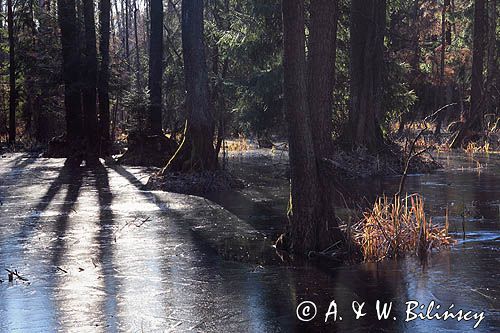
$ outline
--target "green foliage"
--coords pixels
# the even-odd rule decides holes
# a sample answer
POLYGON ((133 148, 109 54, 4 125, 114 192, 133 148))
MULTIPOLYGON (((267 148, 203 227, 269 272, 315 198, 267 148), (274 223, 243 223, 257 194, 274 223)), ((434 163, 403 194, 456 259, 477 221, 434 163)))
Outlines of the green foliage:
POLYGON ((408 78, 410 71, 409 65, 406 63, 398 63, 391 61, 385 63, 386 72, 384 83, 383 108, 385 111, 384 123, 383 125, 385 132, 389 131, 391 123, 399 120, 402 115, 410 112, 417 99, 415 91, 411 89, 409 84, 406 78, 408 78))
POLYGON ((281 85, 282 79, 282 72, 281 67, 267 71, 262 71, 251 76, 248 80, 240 85, 237 93, 239 98, 236 104, 236 131, 248 134, 253 133, 259 135, 265 134, 271 131, 277 132, 277 129, 283 126, 282 97, 282 89, 281 85))
POLYGON ((216 114, 224 119, 228 130, 234 134, 243 133, 247 135, 255 134, 260 135, 271 132, 275 133, 284 131, 282 103, 282 77, 281 56, 282 52, 281 11, 280 1, 253 0, 244 3, 237 1, 228 1, 229 7, 224 7, 224 1, 214 1, 208 8, 206 26, 207 45, 209 49, 209 73, 212 91, 217 91, 219 97, 214 97, 215 101, 216 114))
POLYGON ((147 90, 132 89, 125 94, 123 102, 123 106, 128 110, 129 115, 126 120, 126 128, 129 133, 131 132, 142 133, 142 134, 147 133, 149 120, 148 118, 149 94, 147 90))

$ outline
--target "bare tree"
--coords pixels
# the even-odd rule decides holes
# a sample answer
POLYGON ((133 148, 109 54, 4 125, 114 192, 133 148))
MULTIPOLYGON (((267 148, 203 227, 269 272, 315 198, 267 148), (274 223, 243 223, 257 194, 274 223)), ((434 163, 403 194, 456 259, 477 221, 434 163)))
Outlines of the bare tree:
POLYGON ((213 143, 215 121, 209 105, 208 82, 208 77, 204 45, 203 0, 182 0, 182 38, 185 80, 187 94, 186 103, 187 118, 183 141, 177 151, 168 163, 164 171, 171 170, 183 171, 192 170, 215 170, 217 166, 217 157, 213 143))
POLYGON ((351 5, 350 36, 351 43, 350 50, 350 65, 351 85, 350 89, 351 99, 348 136, 352 146, 364 146, 374 153, 383 145, 383 138, 380 123, 380 118, 382 114, 382 88, 383 54, 386 19, 386 1, 370 0, 352 0, 351 5))
POLYGON ((149 78, 150 104, 149 111, 150 131, 154 134, 162 134, 162 78, 163 68, 162 64, 163 60, 163 5, 162 0, 151 0, 150 11, 151 26, 150 31, 149 68, 149 78))
POLYGON ((13 144, 16 140, 16 113, 17 99, 16 76, 16 61, 15 57, 14 24, 14 17, 12 0, 7 0, 7 7, 8 15, 7 19, 8 29, 9 53, 9 143, 13 144))
POLYGON ((110 0, 99 0, 99 7, 100 37, 99 43, 100 59, 100 66, 98 76, 98 90, 99 112, 99 133, 101 141, 100 148, 102 155, 108 155, 110 152, 110 113, 109 90, 109 73, 110 57, 109 53, 110 41, 110 22, 111 4, 110 0))
POLYGON ((94 9, 94 5, 93 0, 83 0, 84 30, 84 59, 82 71, 83 75, 83 84, 82 93, 84 117, 84 124, 86 148, 85 158, 87 165, 94 166, 99 164, 99 154, 98 150, 99 136, 96 101, 97 95, 97 60, 96 39, 94 9))
POLYGON ((58 0, 57 4, 59 24, 61 32, 61 38, 63 66, 62 70, 65 89, 66 133, 68 146, 69 150, 66 165, 71 166, 79 166, 83 160, 82 137, 82 116, 81 93, 79 81, 80 77, 80 56, 79 33, 77 25, 75 0, 58 0))
MULTIPOLYGON (((288 249, 296 253, 303 254, 309 251, 323 251, 338 238, 339 230, 331 206, 331 202, 325 206, 322 197, 325 193, 320 174, 318 155, 315 150, 312 128, 312 122, 308 102, 306 78, 304 15, 304 2, 300 0, 284 0, 282 4, 283 20, 283 38, 284 48, 283 59, 284 81, 284 95, 285 111, 289 128, 289 143, 291 190, 288 216, 289 220, 288 232, 279 238, 277 245, 288 249)), ((328 37, 332 38, 330 29, 326 29, 328 37)), ((320 85, 316 82, 313 86, 320 85)))
POLYGON ((460 147, 466 138, 471 135, 471 132, 476 132, 480 130, 482 126, 484 104, 484 97, 483 93, 484 85, 484 74, 483 76, 485 49, 487 19, 485 13, 485 0, 475 0, 474 5, 474 19, 473 42, 472 77, 471 78, 471 93, 470 108, 466 115, 465 123, 452 140, 451 147, 456 148, 460 147))

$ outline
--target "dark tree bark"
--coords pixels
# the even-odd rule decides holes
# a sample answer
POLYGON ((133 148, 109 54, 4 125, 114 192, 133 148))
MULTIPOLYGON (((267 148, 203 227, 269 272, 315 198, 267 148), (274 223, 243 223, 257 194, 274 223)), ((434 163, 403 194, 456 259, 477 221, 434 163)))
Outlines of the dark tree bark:
POLYGON ((213 170, 217 169, 217 159, 213 142, 215 121, 209 105, 208 82, 208 77, 204 45, 203 4, 203 0, 182 0, 182 38, 185 80, 187 94, 186 101, 187 118, 183 142, 168 164, 164 171, 213 170))
POLYGON ((496 34, 497 24, 497 17, 496 4, 497 0, 488 0, 488 45, 487 68, 487 77, 486 82, 487 96, 487 106, 486 108, 487 112, 496 114, 496 110, 494 104, 494 96, 500 97, 498 93, 496 95, 494 87, 498 75, 497 60, 497 50, 496 46, 497 40, 496 34))
POLYGON ((163 60, 163 4, 162 0, 151 0, 150 10, 151 24, 150 45, 149 76, 150 104, 149 114, 150 130, 152 134, 162 134, 162 78, 163 68, 162 64, 163 60))
POLYGON ((481 129, 483 114, 481 105, 483 94, 484 76, 483 76, 486 34, 486 29, 487 21, 485 13, 485 0, 475 0, 474 19, 473 46, 473 58, 471 84, 471 99, 470 108, 468 116, 469 124, 469 128, 474 131, 478 131, 481 129))
MULTIPOLYGON (((439 91, 439 104, 444 106, 445 102, 446 91, 445 80, 445 66, 446 44, 447 23, 446 16, 448 7, 450 3, 450 0, 445 0, 442 7, 441 14, 441 47, 440 58, 439 91)), ((441 131, 442 123, 445 117, 445 110, 444 110, 438 114, 436 122, 435 135, 439 135, 441 131)))
POLYGON ((16 76, 15 47, 14 38, 14 18, 13 11, 12 0, 7 0, 7 7, 8 15, 7 19, 8 29, 9 51, 9 143, 14 144, 16 140, 16 113, 17 99, 16 76))
POLYGON ((333 126, 332 112, 336 51, 337 13, 337 0, 311 0, 310 11, 310 17, 311 23, 310 27, 309 48, 309 58, 308 97, 309 111, 311 115, 311 121, 313 141, 316 151, 321 157, 327 157, 331 150, 333 126))
POLYGON ((79 166, 83 159, 82 138, 82 112, 80 82, 80 60, 79 31, 77 25, 75 0, 58 0, 57 4, 58 10, 58 17, 61 33, 61 38, 63 67, 62 71, 65 88, 66 133, 69 150, 66 165, 73 166, 79 166))
POLYGON ((473 133, 480 131, 482 126, 484 104, 484 97, 483 93, 484 83, 484 77, 483 72, 484 68, 484 64, 486 33, 487 19, 485 13, 485 0, 475 0, 474 11, 473 44, 472 74, 471 79, 471 91, 470 108, 466 115, 466 119, 464 124, 453 140, 451 146, 453 148, 457 148, 461 146, 466 138, 473 133))
POLYGON ((94 5, 93 0, 83 0, 84 30, 84 67, 82 68, 83 78, 83 83, 82 94, 83 100, 84 122, 86 149, 85 159, 88 166, 94 166, 99 164, 99 156, 98 151, 99 137, 97 113, 96 101, 97 75, 97 60, 96 39, 94 9, 94 5))
POLYGON ((280 238, 277 245, 283 246, 298 254, 304 254, 308 251, 321 251, 333 244, 334 236, 338 231, 335 216, 328 214, 321 199, 322 190, 318 164, 312 133, 312 123, 309 111, 306 79, 304 16, 304 2, 300 0, 284 0, 282 4, 284 49, 283 59, 284 77, 284 95, 285 111, 289 128, 289 148, 291 175, 291 191, 288 216, 290 221, 288 232, 280 238))
POLYGON ((99 44, 101 59, 100 67, 98 77, 98 90, 99 112, 99 133, 101 142, 100 143, 100 155, 107 156, 110 152, 110 113, 109 90, 109 71, 110 57, 109 53, 110 37, 110 22, 111 4, 110 0, 99 0, 100 37, 99 44))
POLYGON ((382 83, 383 61, 384 41, 386 18, 386 0, 353 0, 351 6, 350 34, 351 32, 350 62, 351 84, 350 90, 351 98, 351 105, 349 121, 350 131, 347 135, 352 146, 364 146, 373 152, 378 151, 384 143, 380 123, 380 119, 382 112, 382 83))

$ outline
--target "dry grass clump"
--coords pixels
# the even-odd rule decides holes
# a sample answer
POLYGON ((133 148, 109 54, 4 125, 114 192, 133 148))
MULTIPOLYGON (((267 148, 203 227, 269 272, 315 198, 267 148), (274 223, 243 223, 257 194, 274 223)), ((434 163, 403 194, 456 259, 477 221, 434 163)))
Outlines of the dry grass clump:
POLYGON ((250 144, 246 137, 240 137, 234 140, 227 140, 226 146, 226 150, 235 152, 248 151, 250 148, 250 144))
POLYGON ((490 144, 487 140, 483 144, 474 142, 469 142, 465 148, 465 152, 469 154, 480 153, 492 153, 493 151, 491 148, 490 144))
POLYGON ((365 261, 379 261, 385 258, 395 258, 410 253, 415 254, 421 258, 426 258, 432 249, 437 249, 453 244, 454 240, 448 235, 448 218, 444 226, 433 225, 431 218, 426 217, 424 210, 424 199, 419 195, 415 194, 402 199, 396 197, 392 200, 385 196, 378 198, 372 209, 363 213, 363 218, 356 224, 350 227, 350 233, 355 244, 360 247, 365 261))

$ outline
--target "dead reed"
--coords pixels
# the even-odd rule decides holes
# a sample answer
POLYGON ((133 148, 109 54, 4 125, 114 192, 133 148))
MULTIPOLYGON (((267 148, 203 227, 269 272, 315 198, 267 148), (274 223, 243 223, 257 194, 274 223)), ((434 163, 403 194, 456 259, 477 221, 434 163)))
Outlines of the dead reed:
POLYGON ((464 149, 467 154, 481 153, 485 153, 489 154, 490 153, 494 153, 495 151, 488 141, 486 141, 483 143, 469 142, 465 148, 464 149))
POLYGON ((350 233, 353 241, 361 250, 365 261, 379 261, 385 258, 395 258, 410 254, 415 254, 421 258, 426 258, 433 249, 437 249, 451 245, 455 242, 448 234, 448 218, 446 214, 445 226, 434 225, 431 218, 427 217, 424 211, 424 201, 421 195, 414 194, 402 199, 397 196, 392 199, 384 196, 377 199, 372 209, 365 211, 360 221, 354 225, 350 226, 350 233))
POLYGON ((237 152, 248 151, 250 148, 250 144, 247 138, 246 138, 242 136, 232 140, 227 140, 226 143, 226 147, 227 151, 233 152, 237 152))

